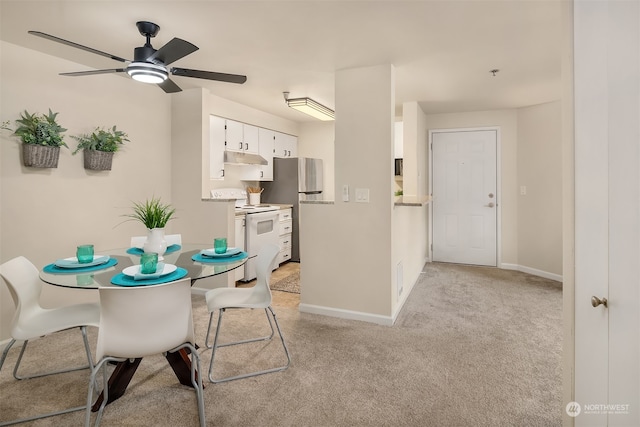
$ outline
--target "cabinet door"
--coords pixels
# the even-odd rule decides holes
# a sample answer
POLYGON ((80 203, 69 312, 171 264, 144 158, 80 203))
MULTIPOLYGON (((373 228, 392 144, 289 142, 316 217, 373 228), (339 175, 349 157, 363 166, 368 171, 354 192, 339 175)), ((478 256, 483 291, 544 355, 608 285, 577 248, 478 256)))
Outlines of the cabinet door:
POLYGON ((242 123, 226 119, 226 135, 225 139, 226 143, 225 145, 227 150, 234 151, 244 151, 243 134, 243 125, 242 123))
POLYGON ((297 157, 297 137, 279 132, 275 132, 274 148, 273 153, 273 157, 283 158, 286 157, 297 157))
POLYGON ((252 153, 257 154, 259 153, 259 128, 256 126, 245 124, 243 124, 243 151, 252 153))
POLYGON ((225 119, 214 116, 210 116, 210 145, 209 150, 210 170, 209 174, 211 179, 224 179, 224 160, 225 138, 225 119))
POLYGON ((261 174, 259 180, 262 181, 273 181, 273 158, 274 136, 274 131, 261 128, 259 130, 259 154, 267 160, 268 164, 259 166, 261 174))
MULTIPOLYGON (((245 249, 245 216, 235 216, 235 247, 244 251, 245 249)), ((235 272, 235 280, 238 281, 244 279, 244 268, 238 268, 234 270, 235 272)))

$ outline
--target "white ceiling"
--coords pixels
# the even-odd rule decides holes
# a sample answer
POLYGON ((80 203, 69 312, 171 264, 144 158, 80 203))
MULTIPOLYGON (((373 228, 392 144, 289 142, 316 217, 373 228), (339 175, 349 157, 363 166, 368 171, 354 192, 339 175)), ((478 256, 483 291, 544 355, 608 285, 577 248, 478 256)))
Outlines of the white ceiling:
MULTIPOLYGON (((122 63, 27 34, 27 30, 36 30, 132 60, 134 47, 144 45, 144 40, 134 24, 140 20, 152 21, 162 28, 152 44, 157 49, 176 36, 199 46, 198 51, 175 62, 172 66, 247 75, 248 79, 244 86, 184 77, 172 77, 182 89, 201 86, 222 97, 295 121, 316 120, 285 107, 282 92, 289 91, 291 97, 308 97, 334 108, 334 74, 336 70, 392 63, 396 72, 396 103, 400 114, 402 102, 417 101, 426 113, 458 112, 519 107, 557 100, 560 94, 561 0, 512 0, 490 1, 433 0, 415 1, 241 1, 96 1, 12 1, 0 0, 1 27, 0 36, 2 40, 76 62, 81 65, 72 69, 51 69, 53 73, 122 67, 122 63), (501 70, 494 78, 489 71, 495 68, 501 70)), ((59 77, 91 79, 95 76, 59 77)), ((129 78, 114 74, 111 78, 129 78)))

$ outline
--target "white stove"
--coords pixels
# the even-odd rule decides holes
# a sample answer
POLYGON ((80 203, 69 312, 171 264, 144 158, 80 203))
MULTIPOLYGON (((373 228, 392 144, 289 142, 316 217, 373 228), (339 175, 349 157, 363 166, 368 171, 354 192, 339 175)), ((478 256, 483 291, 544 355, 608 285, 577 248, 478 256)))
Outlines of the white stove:
POLYGON ((245 244, 244 246, 250 257, 244 266, 244 281, 250 281, 256 277, 254 255, 257 255, 261 247, 266 244, 271 244, 279 246, 279 219, 278 206, 266 205, 248 205, 246 191, 241 188, 225 188, 212 190, 211 195, 212 199, 229 200, 235 200, 235 209, 236 213, 245 213, 245 244))

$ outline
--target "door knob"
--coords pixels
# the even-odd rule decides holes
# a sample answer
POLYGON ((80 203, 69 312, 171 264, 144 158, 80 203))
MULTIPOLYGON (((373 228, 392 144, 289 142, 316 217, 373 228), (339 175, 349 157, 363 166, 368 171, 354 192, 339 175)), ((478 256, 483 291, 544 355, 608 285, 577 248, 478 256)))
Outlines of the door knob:
POLYGON ((606 298, 604 297, 601 299, 595 296, 592 296, 591 301, 593 307, 596 307, 602 304, 603 305, 606 307, 608 302, 606 298))
POLYGON ((491 198, 495 197, 494 196, 494 194, 493 193, 489 193, 488 197, 491 198))
POLYGON ((491 202, 487 205, 485 205, 491 208, 495 207, 494 206, 494 204, 495 203, 491 202))

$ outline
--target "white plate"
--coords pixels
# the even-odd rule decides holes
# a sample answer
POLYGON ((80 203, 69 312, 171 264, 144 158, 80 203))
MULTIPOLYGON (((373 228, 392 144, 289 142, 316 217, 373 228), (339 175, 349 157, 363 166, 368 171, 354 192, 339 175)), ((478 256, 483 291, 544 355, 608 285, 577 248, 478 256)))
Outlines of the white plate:
MULTIPOLYGON (((166 275, 176 271, 177 267, 171 264, 164 264, 164 268, 163 268, 162 272, 159 272, 148 274, 149 277, 158 277, 166 275)), ((140 273, 140 265, 134 265, 123 269, 122 273, 128 276, 133 277, 137 275, 146 276, 140 273)))
POLYGON ((63 259, 57 260, 54 263, 54 265, 60 268, 71 268, 69 269, 78 268, 89 267, 98 265, 103 264, 109 261, 110 257, 105 255, 103 256, 94 256, 93 262, 85 263, 80 263, 77 261, 77 257, 71 257, 63 259))
POLYGON ((215 251, 213 248, 202 250, 201 253, 203 256, 212 257, 230 257, 238 254, 242 252, 242 250, 238 248, 230 247, 229 249, 228 247, 226 252, 221 254, 215 253, 215 251))

